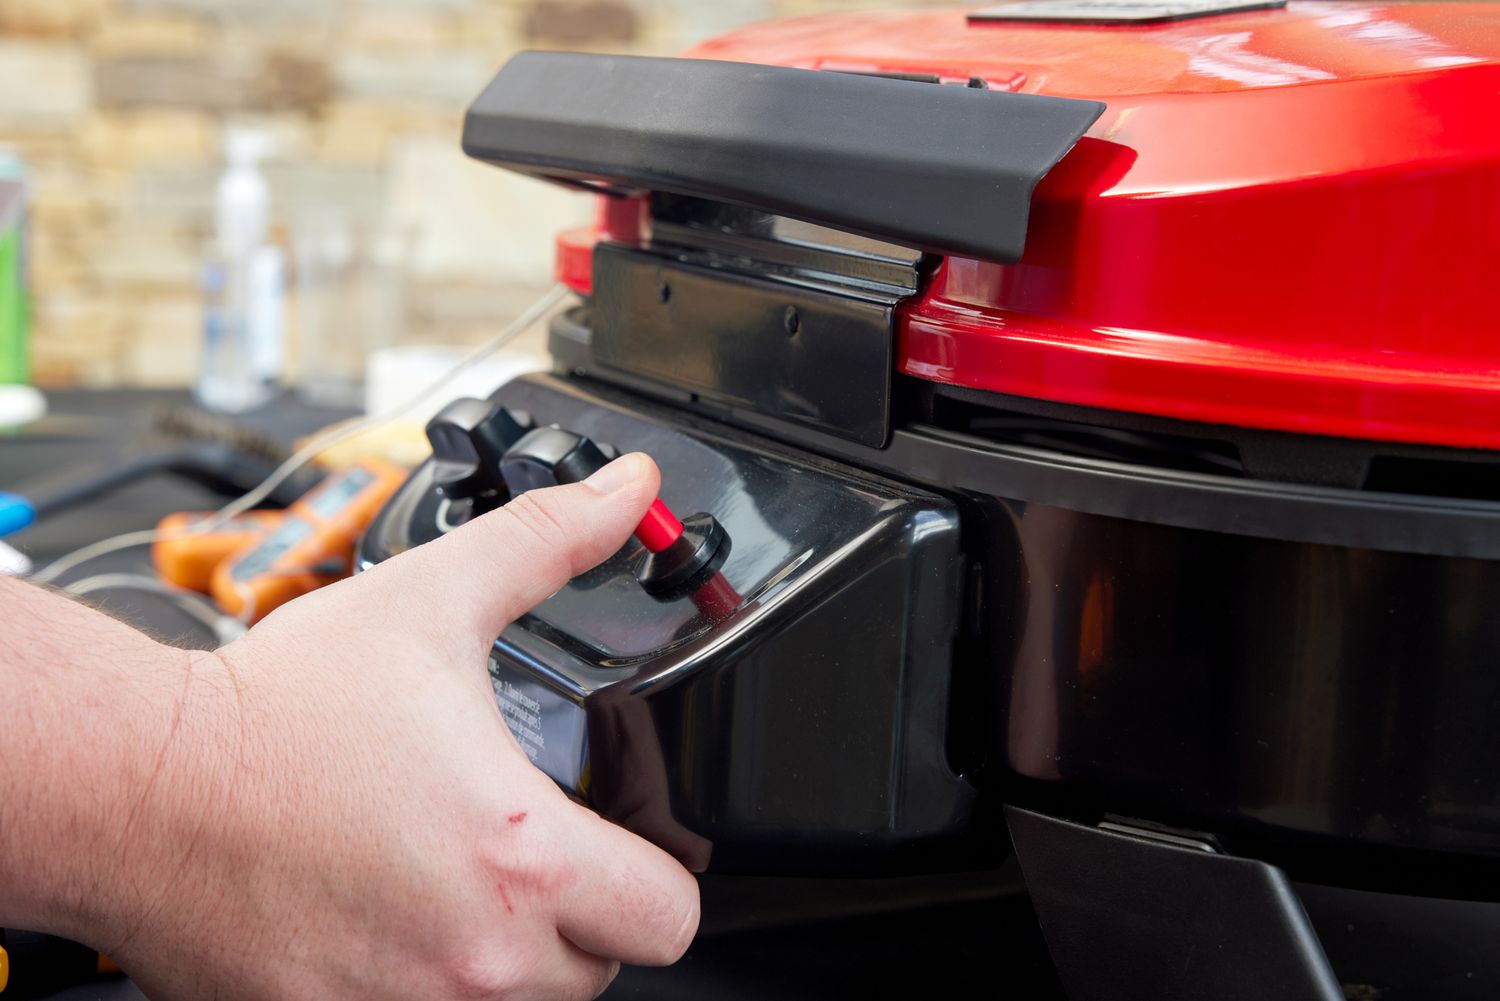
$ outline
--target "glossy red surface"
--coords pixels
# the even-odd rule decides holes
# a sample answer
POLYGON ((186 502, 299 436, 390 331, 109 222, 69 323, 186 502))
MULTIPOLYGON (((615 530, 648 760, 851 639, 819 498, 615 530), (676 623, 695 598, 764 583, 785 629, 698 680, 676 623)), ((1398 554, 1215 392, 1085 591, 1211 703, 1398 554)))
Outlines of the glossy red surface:
POLYGON ((598 240, 638 245, 646 231, 649 212, 648 200, 644 196, 620 197, 601 197, 597 199, 596 219, 592 225, 576 227, 559 232, 555 244, 554 275, 557 281, 586 296, 592 292, 592 252, 598 240))
POLYGON ((1500 449, 1500 333, 1493 288, 1500 253, 1500 4, 1292 3, 1285 8, 1143 26, 968 23, 960 10, 826 16, 763 24, 705 43, 687 55, 809 67, 980 75, 995 88, 1105 100, 1107 112, 1036 191, 1026 253, 1015 266, 948 258, 922 295, 905 306, 897 369, 915 377, 1010 394, 1203 421, 1345 436, 1500 449))

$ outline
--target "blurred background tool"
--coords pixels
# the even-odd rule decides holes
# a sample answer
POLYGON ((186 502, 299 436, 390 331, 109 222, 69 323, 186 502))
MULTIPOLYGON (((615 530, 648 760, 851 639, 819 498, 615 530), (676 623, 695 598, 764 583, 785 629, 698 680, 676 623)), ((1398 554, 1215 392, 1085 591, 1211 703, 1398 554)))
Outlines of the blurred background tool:
MULTIPOLYGON (((246 492, 266 477, 275 466, 262 457, 220 442, 205 442, 138 456, 101 470, 63 477, 43 483, 33 500, 37 517, 46 517, 70 507, 93 502, 126 485, 161 474, 193 481, 227 498, 246 492)), ((272 503, 289 503, 317 479, 316 471, 311 472, 277 491, 272 503)))
MULTIPOLYGON (((88 543, 130 532, 152 530, 171 512, 214 510, 259 481, 304 435, 352 416, 350 412, 306 405, 290 393, 279 396, 273 406, 229 419, 197 410, 186 390, 51 391, 49 415, 0 440, 0 488, 43 504, 49 511, 32 524, 5 537, 4 542, 40 568, 88 543), (111 469, 147 456, 181 455, 184 450, 238 452, 237 461, 214 476, 179 475, 163 466, 142 477, 120 477, 111 469), (90 495, 83 484, 100 477, 117 479, 111 489, 90 495)), ((220 634, 165 595, 116 588, 94 591, 87 599, 177 645, 209 649, 221 643, 220 634)), ((54 580, 59 587, 110 574, 155 576, 149 544, 92 558, 54 580)), ((288 506, 320 480, 322 470, 310 467, 267 500, 269 506, 288 506)))
POLYGON ((222 610, 248 623, 256 622, 284 603, 350 574, 354 544, 375 515, 406 478, 407 470, 379 461, 365 461, 332 476, 289 508, 278 527, 256 545, 220 563, 212 574, 211 592, 222 610))
POLYGON ((215 512, 205 511, 176 513, 165 518, 156 526, 160 537, 152 544, 152 564, 162 579, 178 587, 206 594, 211 591, 214 572, 220 564, 270 536, 285 519, 284 512, 253 510, 235 516, 218 529, 202 530, 202 526, 215 517, 215 512))

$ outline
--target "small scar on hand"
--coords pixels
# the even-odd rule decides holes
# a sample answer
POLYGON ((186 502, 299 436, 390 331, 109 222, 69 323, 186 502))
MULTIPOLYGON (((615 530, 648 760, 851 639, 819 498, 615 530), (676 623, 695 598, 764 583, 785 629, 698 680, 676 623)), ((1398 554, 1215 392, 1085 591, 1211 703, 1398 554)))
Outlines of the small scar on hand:
POLYGON ((524 822, 528 816, 527 812, 523 811, 512 814, 507 818, 510 825, 518 825, 524 822))

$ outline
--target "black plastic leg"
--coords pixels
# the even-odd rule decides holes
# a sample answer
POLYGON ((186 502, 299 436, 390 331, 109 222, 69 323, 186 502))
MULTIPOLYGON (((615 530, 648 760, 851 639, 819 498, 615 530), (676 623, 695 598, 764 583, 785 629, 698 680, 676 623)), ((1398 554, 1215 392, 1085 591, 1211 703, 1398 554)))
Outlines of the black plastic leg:
POLYGON ((1274 1001, 1343 1001, 1344 996, 1303 908, 1282 870, 1258 861, 1224 855, 1188 839, 1163 839, 1146 832, 1141 836, 1080 825, 1009 807, 1006 815, 1014 846, 1050 951, 1070 1001, 1274 1001))

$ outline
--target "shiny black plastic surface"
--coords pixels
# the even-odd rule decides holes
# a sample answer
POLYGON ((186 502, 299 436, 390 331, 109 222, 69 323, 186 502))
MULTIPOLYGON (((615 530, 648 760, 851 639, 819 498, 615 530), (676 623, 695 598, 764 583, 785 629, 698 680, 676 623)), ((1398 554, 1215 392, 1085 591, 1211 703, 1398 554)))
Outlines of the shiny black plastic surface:
POLYGON ((1128 826, 1109 831, 1066 821, 1008 807, 1007 822, 1020 866, 1053 958, 1070 997, 1085 1001, 1132 998, 1231 1001, 1346 1001, 1306 913, 1283 872, 1262 862, 1229 856, 1194 838, 1161 836, 1128 826))
POLYGON ((999 575, 1011 578, 986 609, 1005 671, 991 703, 1007 724, 994 753, 1018 774, 1070 788, 1085 801, 1267 837, 1280 830, 1403 848, 1500 855, 1500 613, 1500 562, 1283 541, 1127 521, 1032 504, 997 502, 992 510, 999 575))
POLYGON ((601 243, 594 253, 595 296, 599 305, 593 347, 598 362, 615 370, 695 392, 707 405, 746 407, 874 445, 883 444, 889 430, 889 399, 894 340, 894 310, 910 289, 869 286, 829 292, 830 281, 745 271, 715 255, 645 251, 601 243))
POLYGON ((880 451, 822 437, 814 445, 842 464, 903 476, 959 499, 966 553, 976 566, 969 595, 971 619, 958 665, 955 744, 983 794, 1085 820, 1112 812, 1216 832, 1238 852, 1274 861, 1299 878, 1500 899, 1500 644, 1500 503, 1316 487, 1192 473, 997 442, 932 426, 907 425, 880 451))
MULTIPOLYGON (((791 873, 953 868, 974 861, 953 843, 971 830, 972 790, 947 760, 949 689, 963 575, 956 510, 944 499, 876 477, 837 469, 750 438, 695 431, 620 397, 608 399, 552 377, 530 376, 502 387, 494 401, 595 440, 653 455, 663 471, 662 500, 677 510, 711 512, 735 541, 719 573, 732 605, 658 600, 645 593, 635 576, 644 553, 635 540, 507 629, 495 646, 491 670, 504 713, 532 758, 601 812, 671 850, 694 869, 791 873)), ((373 562, 439 534, 429 467, 422 467, 374 523, 361 546, 362 563, 373 562)))

